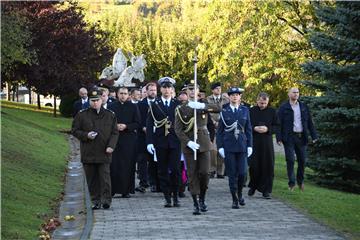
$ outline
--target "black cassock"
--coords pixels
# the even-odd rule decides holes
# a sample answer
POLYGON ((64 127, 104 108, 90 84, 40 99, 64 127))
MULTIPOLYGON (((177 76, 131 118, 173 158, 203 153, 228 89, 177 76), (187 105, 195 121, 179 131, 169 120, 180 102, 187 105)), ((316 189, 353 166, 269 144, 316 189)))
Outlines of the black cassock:
POLYGON ((119 101, 110 104, 108 109, 114 112, 118 123, 126 124, 127 128, 123 131, 119 131, 119 136, 117 144, 115 149, 112 155, 112 161, 110 166, 110 170, 112 190, 112 195, 117 193, 121 194, 125 194, 134 193, 135 183, 135 160, 137 137, 137 132, 136 132, 140 125, 140 116, 139 111, 137 106, 129 101, 122 103, 119 101))
POLYGON ((250 178, 249 187, 257 190, 263 193, 271 193, 272 189, 274 174, 274 150, 272 134, 275 134, 278 129, 279 123, 277 117, 276 110, 270 107, 268 107, 262 110, 257 106, 255 106, 250 109, 250 115, 251 123, 253 130, 253 153, 249 160, 249 170, 250 178), (255 131, 253 127, 266 125, 269 131, 261 134, 255 131))

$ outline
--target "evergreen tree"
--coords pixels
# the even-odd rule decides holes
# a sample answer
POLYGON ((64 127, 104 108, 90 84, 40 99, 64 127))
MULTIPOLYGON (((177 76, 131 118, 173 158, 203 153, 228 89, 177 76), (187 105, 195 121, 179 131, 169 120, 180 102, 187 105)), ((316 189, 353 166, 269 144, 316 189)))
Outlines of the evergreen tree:
POLYGON ((312 175, 317 182, 335 188, 360 193, 360 187, 360 73, 360 2, 337 2, 333 7, 320 4, 317 9, 317 16, 324 24, 324 30, 312 32, 309 43, 321 53, 322 58, 316 61, 312 61, 303 65, 304 71, 317 79, 316 83, 308 81, 305 82, 319 92, 319 96, 307 98, 309 104, 313 111, 315 124, 320 137, 315 146, 310 148, 309 165, 314 171, 312 175))

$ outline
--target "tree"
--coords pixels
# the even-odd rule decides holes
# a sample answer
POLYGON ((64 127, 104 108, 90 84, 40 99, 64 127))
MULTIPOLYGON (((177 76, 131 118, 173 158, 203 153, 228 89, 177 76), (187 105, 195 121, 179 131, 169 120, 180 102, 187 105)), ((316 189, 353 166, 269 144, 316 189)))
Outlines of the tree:
POLYGON ((108 46, 106 33, 99 29, 97 25, 88 26, 84 19, 81 9, 73 2, 69 3, 45 2, 17 2, 19 10, 21 8, 30 23, 30 29, 33 39, 29 48, 36 52, 38 62, 31 64, 26 64, 22 66, 23 70, 26 74, 26 79, 29 85, 33 86, 38 94, 47 95, 61 96, 76 94, 77 90, 82 86, 91 86, 96 82, 99 74, 112 54, 108 46))
POLYGON ((308 62, 303 65, 304 71, 314 77, 317 81, 305 82, 319 92, 319 96, 307 98, 314 114, 314 119, 320 138, 316 145, 310 149, 309 165, 314 171, 313 177, 318 183, 327 185, 331 187, 359 193, 360 189, 360 95, 360 2, 336 2, 335 7, 319 5, 316 12, 322 23, 326 26, 326 30, 312 32, 310 39, 311 45, 321 53, 321 58, 315 61, 308 62))
POLYGON ((31 33, 28 27, 27 28, 28 23, 26 18, 21 14, 21 12, 14 7, 14 3, 10 2, 1 2, 1 75, 3 82, 8 82, 8 88, 11 89, 11 84, 16 84, 23 79, 18 73, 18 66, 21 64, 30 64, 36 61, 36 57, 33 51, 32 52, 29 48, 32 38, 31 33))

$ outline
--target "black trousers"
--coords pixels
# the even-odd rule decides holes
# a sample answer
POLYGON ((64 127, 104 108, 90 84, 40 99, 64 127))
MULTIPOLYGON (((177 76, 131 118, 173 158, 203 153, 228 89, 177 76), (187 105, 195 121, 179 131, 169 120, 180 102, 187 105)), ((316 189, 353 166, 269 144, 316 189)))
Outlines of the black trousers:
POLYGON ((149 154, 144 152, 140 152, 137 156, 137 165, 139 180, 140 180, 139 185, 142 186, 146 186, 149 184, 148 169, 148 156, 149 154))
POLYGON ((163 148, 159 147, 155 149, 158 163, 158 174, 160 182, 160 187, 162 191, 165 195, 179 191, 180 177, 180 162, 181 152, 180 148, 163 148))

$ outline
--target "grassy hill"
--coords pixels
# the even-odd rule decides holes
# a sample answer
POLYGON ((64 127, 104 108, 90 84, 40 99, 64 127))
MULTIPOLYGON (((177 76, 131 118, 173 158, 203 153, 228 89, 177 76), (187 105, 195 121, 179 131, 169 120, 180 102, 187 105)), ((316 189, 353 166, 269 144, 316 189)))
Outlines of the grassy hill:
POLYGON ((70 129, 71 123, 71 119, 59 118, 53 118, 51 114, 10 108, 1 107, 1 155, 2 159, 1 166, 1 239, 33 239, 37 238, 38 231, 46 216, 51 217, 54 213, 54 207, 57 203, 63 189, 63 178, 69 152, 69 148, 66 135, 58 131, 70 129))

